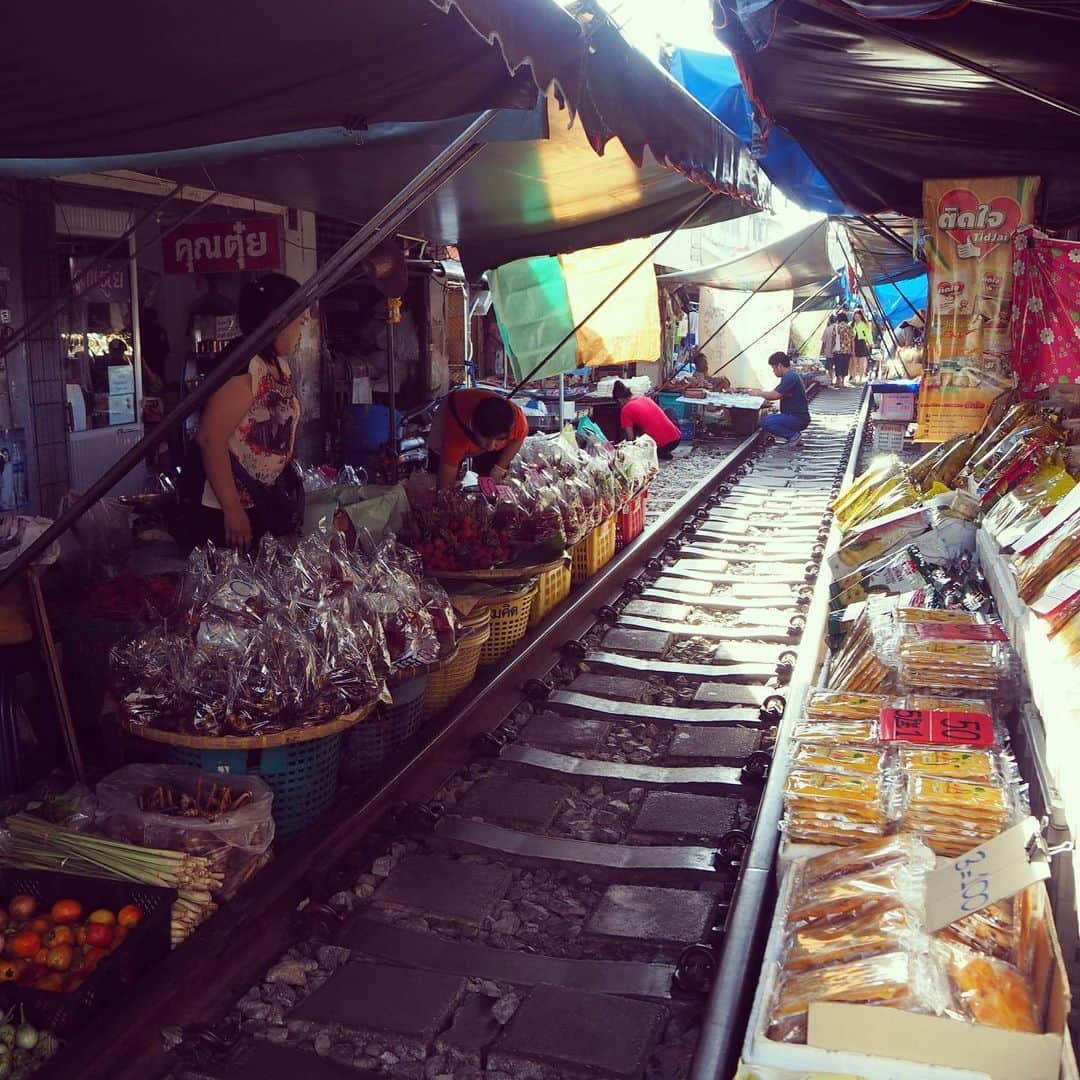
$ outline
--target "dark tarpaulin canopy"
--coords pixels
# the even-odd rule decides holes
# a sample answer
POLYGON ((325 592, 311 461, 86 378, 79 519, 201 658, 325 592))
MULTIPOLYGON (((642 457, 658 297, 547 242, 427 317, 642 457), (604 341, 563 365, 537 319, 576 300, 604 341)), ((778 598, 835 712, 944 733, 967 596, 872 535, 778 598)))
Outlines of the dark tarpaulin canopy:
POLYGON ((686 284, 747 291, 776 291, 822 285, 836 274, 828 252, 828 219, 822 217, 819 221, 752 251, 720 263, 688 270, 660 275, 658 281, 671 285, 686 284))
POLYGON ((1036 4, 972 2, 965 4, 879 2, 871 5, 826 0, 795 0, 766 4, 734 0, 714 0, 716 34, 737 55, 750 96, 767 119, 789 133, 805 150, 844 202, 866 213, 889 209, 914 217, 921 216, 921 186, 924 178, 1035 175, 1045 177, 1043 222, 1054 228, 1080 221, 1080 119, 1068 111, 1026 95, 956 61, 925 52, 919 44, 945 51, 1076 109, 1080 107, 1075 63, 1080 39, 1080 0, 1036 4), (896 18, 897 13, 928 17, 896 18))
POLYGON ((926 263, 912 253, 915 224, 912 219, 898 214, 884 213, 865 218, 844 217, 842 223, 866 281, 874 283, 904 280, 926 273, 926 263))
MULTIPOLYGON (((483 107, 535 107, 537 92, 551 85, 566 109, 552 112, 550 140, 538 139, 530 117, 517 137, 507 129, 406 225, 404 230, 440 243, 459 245, 471 274, 526 255, 558 253, 666 230, 682 220, 708 189, 718 196, 693 224, 704 224, 755 211, 768 201, 768 184, 736 137, 604 19, 593 20, 588 33, 552 0, 397 0, 392 4, 313 0, 302 7, 303 29, 283 36, 289 6, 231 2, 223 19, 208 0, 184 9, 181 37, 149 62, 145 46, 119 79, 106 81, 105 95, 91 93, 92 77, 62 61, 78 30, 100 38, 100 20, 77 18, 62 27, 58 49, 32 49, 38 101, 14 77, 30 63, 23 54, 0 75, 0 86, 15 94, 12 106, 27 104, 33 124, 14 106, 0 118, 0 175, 67 175, 110 168, 136 169, 357 221, 366 219, 423 166, 446 141, 446 121, 483 107), (265 36, 257 70, 226 64, 240 11, 247 12, 248 56, 265 36), (192 80, 186 49, 204 40, 209 70, 219 73, 211 92, 202 76, 192 80), (620 140, 628 155, 603 153, 612 138, 620 140), (317 44, 318 63, 292 63, 317 44), (64 114, 80 118, 78 126, 58 122, 64 114), (44 73, 54 90, 45 95, 44 73)), ((144 41, 165 40, 178 16, 164 7, 120 0, 114 23, 144 41)), ((20 11, 19 18, 34 41, 47 36, 40 14, 20 11)))

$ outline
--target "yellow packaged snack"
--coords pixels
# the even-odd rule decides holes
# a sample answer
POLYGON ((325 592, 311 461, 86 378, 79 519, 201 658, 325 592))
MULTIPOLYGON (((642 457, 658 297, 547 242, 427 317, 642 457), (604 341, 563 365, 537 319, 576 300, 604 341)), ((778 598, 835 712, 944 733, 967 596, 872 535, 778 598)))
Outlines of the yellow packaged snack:
POLYGON ((956 779, 989 781, 995 778, 995 768, 992 755, 987 751, 975 750, 902 749, 901 754, 901 765, 905 772, 917 772, 925 775, 945 777, 956 779))
POLYGON ((792 767, 818 770, 828 772, 838 772, 864 774, 875 774, 881 771, 883 760, 883 751, 867 747, 841 746, 815 742, 801 742, 796 745, 792 759, 792 767))

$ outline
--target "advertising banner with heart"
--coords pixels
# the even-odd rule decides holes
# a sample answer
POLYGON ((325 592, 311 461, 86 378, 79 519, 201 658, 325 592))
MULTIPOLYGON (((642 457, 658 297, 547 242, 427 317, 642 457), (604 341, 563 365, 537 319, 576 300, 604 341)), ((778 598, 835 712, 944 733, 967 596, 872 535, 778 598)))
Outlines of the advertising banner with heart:
POLYGON ((1032 223, 1039 177, 925 180, 923 198, 930 285, 926 330, 927 358, 920 390, 917 441, 938 442, 979 429, 994 398, 1017 385, 1012 367, 1013 238, 1020 227, 1032 223))

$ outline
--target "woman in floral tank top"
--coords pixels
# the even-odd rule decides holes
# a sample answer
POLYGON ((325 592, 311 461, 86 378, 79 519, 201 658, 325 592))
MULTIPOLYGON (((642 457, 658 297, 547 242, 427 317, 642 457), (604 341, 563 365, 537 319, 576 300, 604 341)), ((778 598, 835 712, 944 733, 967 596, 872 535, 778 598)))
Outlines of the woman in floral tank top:
MULTIPOLYGON (((287 358, 297 349, 307 313, 280 331, 272 343, 250 361, 247 373, 230 378, 211 398, 204 411, 197 438, 206 475, 202 499, 199 543, 209 541, 247 551, 266 530, 249 490, 253 483, 270 488, 293 459, 300 408, 287 358)), ((301 286, 293 279, 281 274, 270 274, 244 288, 239 301, 238 321, 243 334, 249 333, 301 286)))

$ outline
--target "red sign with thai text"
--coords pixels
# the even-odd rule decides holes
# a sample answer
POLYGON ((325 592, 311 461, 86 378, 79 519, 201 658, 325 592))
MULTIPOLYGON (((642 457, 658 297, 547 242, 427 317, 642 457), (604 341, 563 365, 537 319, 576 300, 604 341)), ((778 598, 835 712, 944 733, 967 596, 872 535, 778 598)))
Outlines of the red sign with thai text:
POLYGON ((279 218, 267 215, 255 217, 208 222, 196 222, 180 225, 162 235, 164 272, 171 274, 212 274, 275 270, 281 267, 282 259, 279 218))
POLYGON ((946 710, 931 710, 886 708, 881 711, 880 732, 882 740, 888 742, 901 742, 924 745, 987 747, 995 745, 993 718, 987 713, 946 710))

